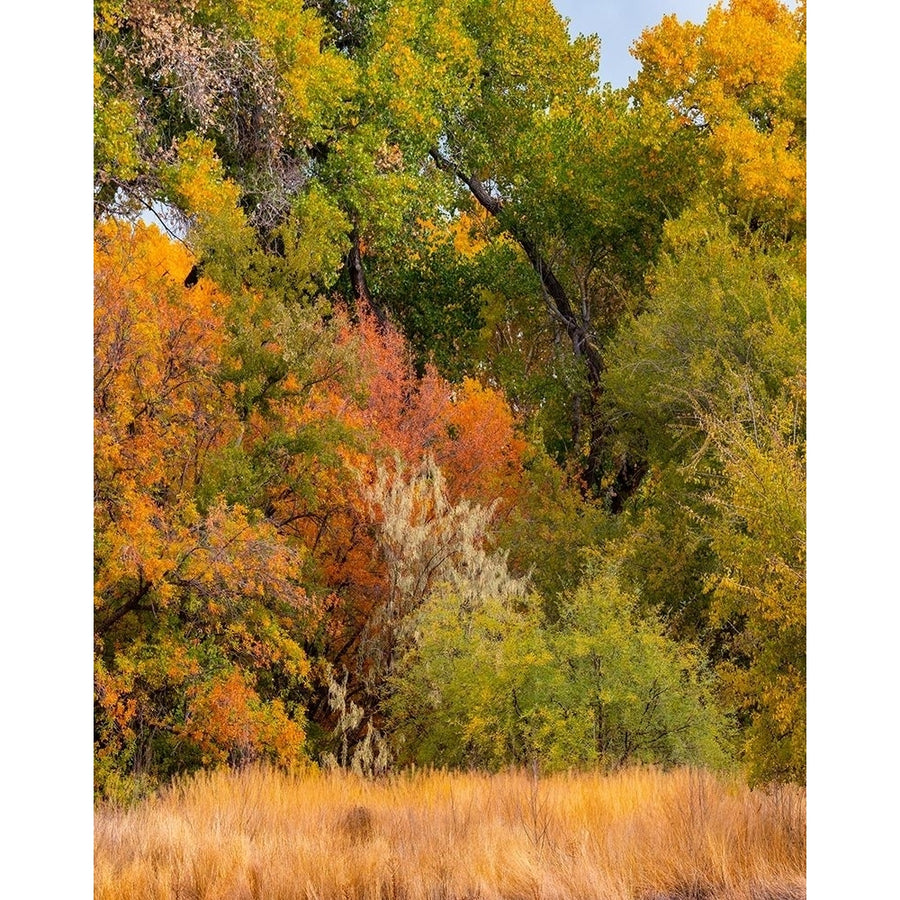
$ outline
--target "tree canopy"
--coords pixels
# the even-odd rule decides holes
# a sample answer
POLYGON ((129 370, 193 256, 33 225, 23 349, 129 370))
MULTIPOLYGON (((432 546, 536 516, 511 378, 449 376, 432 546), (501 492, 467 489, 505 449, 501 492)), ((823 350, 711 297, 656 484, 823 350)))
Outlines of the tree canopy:
POLYGON ((626 90, 598 83, 599 39, 572 36, 548 0, 97 0, 95 4, 95 632, 97 792, 122 796, 181 770, 265 758, 285 767, 347 763, 369 771, 404 762, 495 766, 534 760, 549 768, 643 762, 741 764, 754 779, 805 779, 805 8, 761 0, 720 2, 699 25, 667 16, 634 45, 642 69, 626 90))

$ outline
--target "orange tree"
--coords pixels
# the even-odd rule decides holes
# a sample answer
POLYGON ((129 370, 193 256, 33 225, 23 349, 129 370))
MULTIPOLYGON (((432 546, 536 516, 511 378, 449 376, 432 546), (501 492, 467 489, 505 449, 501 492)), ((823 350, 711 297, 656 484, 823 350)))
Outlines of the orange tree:
POLYGON ((250 505, 229 501, 224 491, 212 490, 211 475, 230 449, 240 445, 246 427, 240 416, 239 386, 220 377, 228 332, 229 298, 205 279, 188 289, 183 281, 194 263, 189 253, 151 228, 110 222, 98 228, 95 245, 95 574, 97 775, 102 788, 115 773, 153 774, 201 764, 266 756, 288 765, 302 759, 304 736, 302 697, 311 667, 302 643, 320 613, 301 585, 305 553, 282 539, 274 525, 250 505))
MULTIPOLYGON (((317 650, 333 669, 351 674, 350 696, 363 689, 362 675, 372 669, 365 637, 391 600, 390 577, 378 540, 384 517, 368 497, 380 465, 398 476, 400 468, 416 469, 432 458, 445 476, 450 501, 470 500, 491 508, 497 519, 507 516, 519 501, 526 444, 503 394, 471 378, 453 385, 430 366, 421 377, 416 374, 409 345, 397 329, 379 323, 375 314, 362 304, 354 317, 339 308, 334 317, 337 350, 351 360, 352 379, 323 381, 312 390, 308 399, 290 413, 295 430, 331 424, 330 444, 314 455, 294 458, 293 464, 308 477, 314 471, 315 495, 293 488, 289 478, 271 486, 269 511, 283 534, 309 548, 315 565, 316 590, 329 596, 328 616, 318 633, 317 650)), ((322 684, 315 703, 314 718, 328 721, 326 684, 322 684)), ((379 686, 364 691, 367 709, 373 711, 379 686)))

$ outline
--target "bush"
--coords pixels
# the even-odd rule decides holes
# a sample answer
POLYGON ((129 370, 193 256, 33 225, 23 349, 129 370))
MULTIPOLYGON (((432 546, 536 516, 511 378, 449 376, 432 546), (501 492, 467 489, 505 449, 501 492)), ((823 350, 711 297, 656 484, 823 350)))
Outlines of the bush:
POLYGON ((559 622, 551 626, 541 617, 541 598, 465 601, 449 589, 433 593, 416 619, 416 645, 406 654, 392 680, 394 692, 386 704, 399 760, 416 763, 495 768, 537 761, 548 770, 597 765, 612 767, 635 761, 669 764, 686 763, 724 765, 727 724, 712 702, 711 680, 696 650, 666 638, 660 622, 635 614, 636 599, 622 591, 612 573, 592 574, 566 599, 559 622))

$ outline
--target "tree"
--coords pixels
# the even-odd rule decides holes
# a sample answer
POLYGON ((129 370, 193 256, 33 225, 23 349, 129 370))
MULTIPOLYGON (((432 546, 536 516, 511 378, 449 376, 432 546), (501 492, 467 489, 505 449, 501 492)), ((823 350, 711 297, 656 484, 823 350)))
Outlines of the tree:
POLYGON ((643 70, 626 92, 598 84, 596 38, 575 38, 547 0, 100 0, 95 7, 96 429, 97 721, 101 782, 135 767, 153 774, 265 755, 288 766, 329 745, 329 733, 369 750, 390 715, 412 758, 476 760, 492 765, 542 754, 554 764, 713 758, 716 738, 703 653, 742 729, 742 753, 757 777, 802 777, 802 520, 805 348, 805 13, 769 0, 737 0, 714 7, 699 27, 667 17, 635 45, 643 70), (529 577, 534 595, 504 591, 475 572, 487 559, 510 585, 529 577), (467 736, 461 743, 439 723, 435 697, 467 736), (404 708, 427 733, 414 736, 397 723, 404 708), (432 631, 460 652, 441 662, 432 631), (135 220, 153 211, 169 238, 135 220), (588 565, 598 547, 609 564, 600 576, 588 565), (788 523, 777 535, 766 515, 788 523))
POLYGON ((719 668, 730 700, 746 723, 744 752, 753 780, 792 780, 806 783, 806 695, 805 444, 797 429, 804 394, 796 393, 790 400, 760 414, 756 432, 751 434, 731 423, 710 422, 710 435, 724 464, 725 483, 711 500, 722 516, 712 524, 712 547, 721 564, 710 577, 713 621, 728 635, 727 656, 719 668))
POLYGON ((329 198, 310 184, 314 162, 309 149, 332 136, 355 86, 354 64, 327 44, 328 27, 315 13, 284 0, 244 3, 191 0, 120 0, 95 5, 95 217, 156 210, 172 233, 187 239, 209 273, 233 291, 243 280, 272 288, 277 281, 293 290, 292 281, 300 274, 300 294, 305 294, 310 278, 318 285, 333 283, 347 247, 348 222, 329 198))
POLYGON ((634 51, 642 66, 635 87, 635 97, 643 104, 666 102, 681 122, 704 135, 704 167, 742 221, 754 230, 764 226, 765 231, 781 239, 805 235, 805 152, 806 130, 805 95, 805 2, 800 2, 794 12, 777 0, 732 0, 727 6, 720 2, 711 8, 703 26, 678 22, 674 16, 665 16, 659 25, 644 32, 634 51))
POLYGON ((700 203, 666 226, 666 251, 653 271, 649 296, 640 314, 625 320, 609 353, 609 369, 604 380, 609 402, 620 421, 620 438, 643 441, 653 461, 687 461, 702 448, 706 433, 697 411, 729 419, 738 407, 747 407, 748 390, 755 398, 779 398, 805 367, 805 276, 791 247, 767 247, 757 240, 744 241, 731 231, 732 220, 707 203, 700 203))
MULTIPOLYGON (((277 494, 272 507, 285 532, 313 549, 323 588, 336 594, 320 649, 331 667, 349 672, 348 700, 364 704, 367 713, 374 713, 404 620, 419 601, 437 571, 482 540, 487 518, 508 515, 518 502, 525 443, 501 394, 470 379, 454 386, 429 368, 421 379, 415 374, 405 340, 391 325, 379 326, 376 316, 362 307, 355 323, 341 312, 339 347, 355 355, 354 385, 327 383, 317 388, 303 412, 308 421, 326 420, 331 415, 346 428, 334 447, 341 464, 316 468, 316 500, 288 491, 277 494), (413 566, 418 589, 400 588, 409 578, 399 572, 405 565, 413 566), (480 515, 487 516, 470 534, 463 526, 480 515), (431 536, 417 552, 411 549, 425 532, 431 536), (476 514, 477 507, 492 511, 476 514)), ((318 710, 324 712, 325 694, 320 695, 318 710)))
POLYGON ((96 8, 97 134, 96 209, 99 216, 153 207, 190 243, 206 273, 234 294, 244 286, 306 303, 320 291, 340 286, 348 300, 368 303, 382 320, 390 313, 416 341, 425 340, 418 360, 457 365, 481 320, 484 289, 504 284, 511 269, 531 268, 528 291, 552 326, 544 329, 542 355, 559 364, 559 338, 570 341, 575 357, 561 398, 551 372, 529 386, 543 391, 531 404, 568 402, 569 437, 553 449, 577 461, 590 485, 618 509, 640 474, 632 461, 610 458, 608 426, 599 420, 603 344, 655 249, 666 210, 679 207, 685 154, 677 139, 663 144, 652 134, 670 126, 657 113, 632 115, 625 96, 600 93, 596 83, 596 41, 568 38, 563 22, 547 0, 522 5, 494 0, 395 0, 389 3, 311 4, 298 12, 287 2, 259 3, 124 0, 96 8), (508 235, 504 254, 451 255, 448 242, 467 203, 460 186, 496 221, 496 232, 508 235), (407 236, 432 222, 428 249, 410 253, 407 236), (427 296, 409 297, 410 278, 432 288, 427 296))
POLYGON ((743 247, 725 219, 708 209, 694 209, 668 228, 671 248, 658 265, 646 310, 624 327, 610 352, 607 393, 624 423, 621 438, 641 441, 652 470, 631 513, 634 523, 618 541, 622 575, 640 590, 644 603, 666 615, 674 634, 701 640, 718 669, 731 705, 747 730, 744 758, 756 778, 804 779, 805 654, 805 281, 792 248, 776 249, 768 239, 753 239, 743 247))
POLYGON ((148 777, 219 761, 267 756, 289 766, 304 756, 304 701, 311 667, 303 645, 320 612, 302 586, 304 552, 284 542, 273 523, 246 506, 228 502, 219 492, 204 501, 209 460, 241 444, 243 427, 237 407, 235 385, 221 379, 229 298, 204 279, 190 289, 183 282, 194 261, 190 254, 151 228, 111 222, 97 232, 95 267, 95 585, 97 780, 100 788, 129 770, 148 777))
POLYGON ((560 620, 553 626, 542 620, 540 599, 484 594, 474 603, 449 586, 432 594, 414 623, 418 637, 391 680, 394 690, 387 705, 400 758, 427 765, 441 761, 460 766, 498 767, 535 762, 550 770, 600 764, 611 768, 629 762, 724 764, 727 727, 713 701, 711 680, 697 651, 664 637, 660 623, 635 613, 635 599, 622 593, 613 575, 591 573, 567 599, 560 620))

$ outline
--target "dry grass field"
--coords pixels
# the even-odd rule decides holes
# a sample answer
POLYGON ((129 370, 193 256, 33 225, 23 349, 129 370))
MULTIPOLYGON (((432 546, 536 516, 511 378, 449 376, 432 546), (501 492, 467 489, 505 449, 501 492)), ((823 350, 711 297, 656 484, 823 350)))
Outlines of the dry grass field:
POLYGON ((472 900, 792 900, 805 897, 806 793, 797 787, 765 792, 697 770, 659 771, 640 767, 612 775, 574 774, 535 779, 523 771, 496 775, 423 772, 370 781, 344 775, 288 776, 267 770, 218 771, 179 782, 160 795, 128 809, 100 806, 95 813, 95 900, 472 900))

